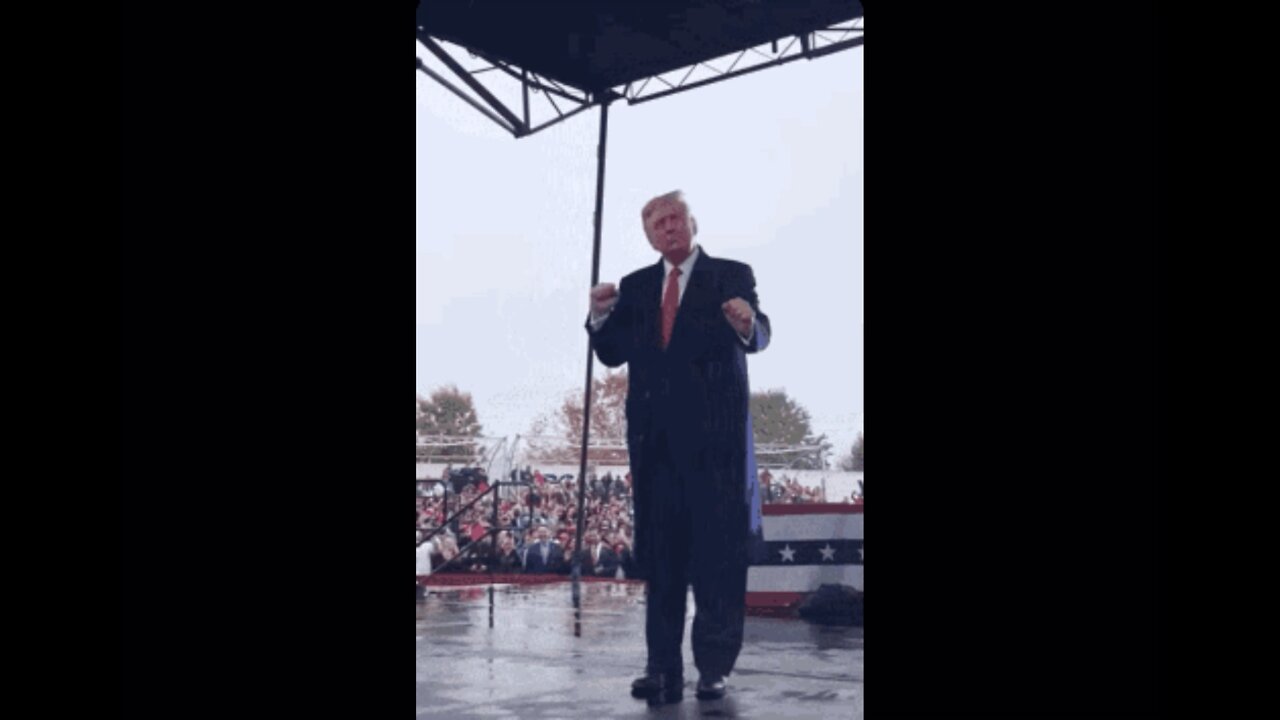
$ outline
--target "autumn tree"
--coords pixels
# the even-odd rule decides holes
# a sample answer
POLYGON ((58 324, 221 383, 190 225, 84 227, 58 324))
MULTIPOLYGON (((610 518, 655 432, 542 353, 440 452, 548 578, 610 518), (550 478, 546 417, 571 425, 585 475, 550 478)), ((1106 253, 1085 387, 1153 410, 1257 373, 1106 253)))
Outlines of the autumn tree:
POLYGON ((417 431, 428 447, 427 460, 466 464, 477 462, 481 454, 477 442, 451 442, 461 438, 479 438, 482 429, 470 393, 462 393, 454 384, 437 388, 428 399, 418 399, 417 431))
MULTIPOLYGON (((603 376, 594 378, 592 384, 589 463, 625 465, 627 461, 625 404, 627 395, 628 377, 625 369, 618 371, 606 370, 603 376)), ((583 417, 583 398, 580 390, 567 392, 558 410, 535 420, 528 444, 530 460, 546 463, 569 464, 580 461, 583 417)))
POLYGON ((830 452, 831 446, 825 435, 814 436, 808 411, 781 389, 751 393, 750 408, 758 461, 762 466, 785 467, 800 469, 822 469, 826 467, 826 455, 830 452))
POLYGON ((850 453, 842 458, 839 466, 841 470, 852 471, 863 471, 863 434, 859 433, 856 440, 851 447, 850 453))

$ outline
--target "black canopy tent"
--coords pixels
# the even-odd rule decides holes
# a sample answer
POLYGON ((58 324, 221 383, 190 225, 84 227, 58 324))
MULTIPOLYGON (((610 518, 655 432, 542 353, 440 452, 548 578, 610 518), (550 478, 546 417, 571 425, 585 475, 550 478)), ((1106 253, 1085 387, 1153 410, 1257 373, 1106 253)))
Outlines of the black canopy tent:
POLYGON ((863 44, 862 3, 856 0, 430 0, 417 6, 417 40, 446 67, 438 73, 419 59, 417 67, 517 137, 529 135, 590 107, 624 99, 632 105, 800 59, 812 59, 863 44), (571 111, 566 113, 556 103, 556 119, 539 124, 530 115, 529 92, 560 99, 571 111), (521 99, 509 103, 499 100, 490 70, 517 83, 521 99), (441 43, 453 44, 484 64, 468 70, 441 43), (700 71, 709 77, 692 79, 700 71))
MULTIPOLYGON (((863 45, 863 8, 860 0, 574 0, 419 0, 416 19, 417 41, 444 67, 436 71, 418 56, 417 68, 518 139, 563 121, 594 106, 600 106, 600 122, 591 286, 598 284, 608 113, 609 104, 621 100, 633 105, 802 59, 809 60, 863 45), (531 104, 531 94, 540 96, 556 115, 540 122, 531 104), (448 50, 448 44, 462 50, 465 57, 448 50)), ((588 345, 579 479, 586 478, 593 363, 593 352, 588 345)), ((580 556, 585 512, 585 483, 580 481, 573 571, 575 608, 579 605, 580 556)))

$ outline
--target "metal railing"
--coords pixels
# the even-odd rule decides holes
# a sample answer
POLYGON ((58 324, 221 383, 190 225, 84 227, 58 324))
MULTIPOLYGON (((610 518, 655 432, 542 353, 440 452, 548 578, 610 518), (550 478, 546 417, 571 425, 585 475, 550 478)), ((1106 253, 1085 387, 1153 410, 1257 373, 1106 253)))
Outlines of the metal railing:
MULTIPOLYGON (((494 480, 487 489, 456 510, 451 516, 448 512, 448 484, 441 480, 430 481, 419 480, 418 483, 445 483, 445 519, 440 525, 429 530, 417 543, 418 547, 431 540, 447 528, 456 520, 487 496, 492 495, 492 515, 490 527, 481 537, 470 540, 465 546, 460 545, 458 553, 438 567, 432 567, 432 574, 460 564, 463 559, 473 554, 488 541, 490 546, 496 550, 496 536, 509 528, 500 527, 498 523, 499 507, 500 503, 498 493, 503 486, 528 486, 532 484, 528 481, 508 481, 494 480)), ((490 561, 488 571, 493 575, 495 563, 490 561)), ((530 523, 533 517, 531 505, 530 510, 530 523)))

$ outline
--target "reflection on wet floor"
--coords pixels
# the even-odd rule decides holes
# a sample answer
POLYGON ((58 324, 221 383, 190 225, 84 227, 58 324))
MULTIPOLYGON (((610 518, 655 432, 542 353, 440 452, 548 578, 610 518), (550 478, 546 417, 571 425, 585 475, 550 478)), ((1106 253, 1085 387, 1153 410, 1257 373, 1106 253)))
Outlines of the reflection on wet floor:
MULTIPOLYGON (((645 662, 643 585, 632 583, 582 583, 581 609, 576 620, 570 582, 552 584, 431 588, 417 608, 417 717, 468 718, 682 718, 705 717, 764 718, 862 718, 862 627, 820 627, 799 620, 747 617, 743 647, 725 699, 711 702, 695 700, 692 689, 697 677, 686 629, 684 647, 687 686, 683 703, 652 709, 629 696, 630 681, 641 673, 645 662)), ((690 595, 688 623, 692 621, 694 603, 690 595)))

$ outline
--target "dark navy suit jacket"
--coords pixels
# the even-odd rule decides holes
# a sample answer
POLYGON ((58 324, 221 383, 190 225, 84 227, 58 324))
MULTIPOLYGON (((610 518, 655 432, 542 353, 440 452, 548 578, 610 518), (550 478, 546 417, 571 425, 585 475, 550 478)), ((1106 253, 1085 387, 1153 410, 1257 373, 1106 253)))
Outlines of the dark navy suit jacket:
POLYGON ((541 545, 536 541, 527 544, 525 558, 525 572, 532 573, 557 573, 564 561, 564 550, 558 541, 548 540, 547 545, 548 550, 546 562, 542 560, 541 545))
POLYGON ((730 560, 749 560, 760 546, 760 497, 753 450, 746 355, 765 349, 771 339, 770 319, 760 311, 753 272, 747 264, 712 257, 700 248, 681 301, 668 347, 661 348, 661 296, 665 272, 662 261, 627 275, 620 283, 618 302, 597 332, 586 322, 596 356, 606 367, 628 366, 627 437, 632 471, 635 515, 635 563, 640 576, 648 577, 649 540, 654 531, 649 519, 655 493, 673 490, 655 487, 651 470, 655 438, 662 437, 679 473, 696 481, 688 484, 688 498, 698 516, 695 541, 715 547, 714 556, 730 560), (746 300, 755 312, 755 329, 746 344, 723 316, 722 303, 737 296, 746 300))

